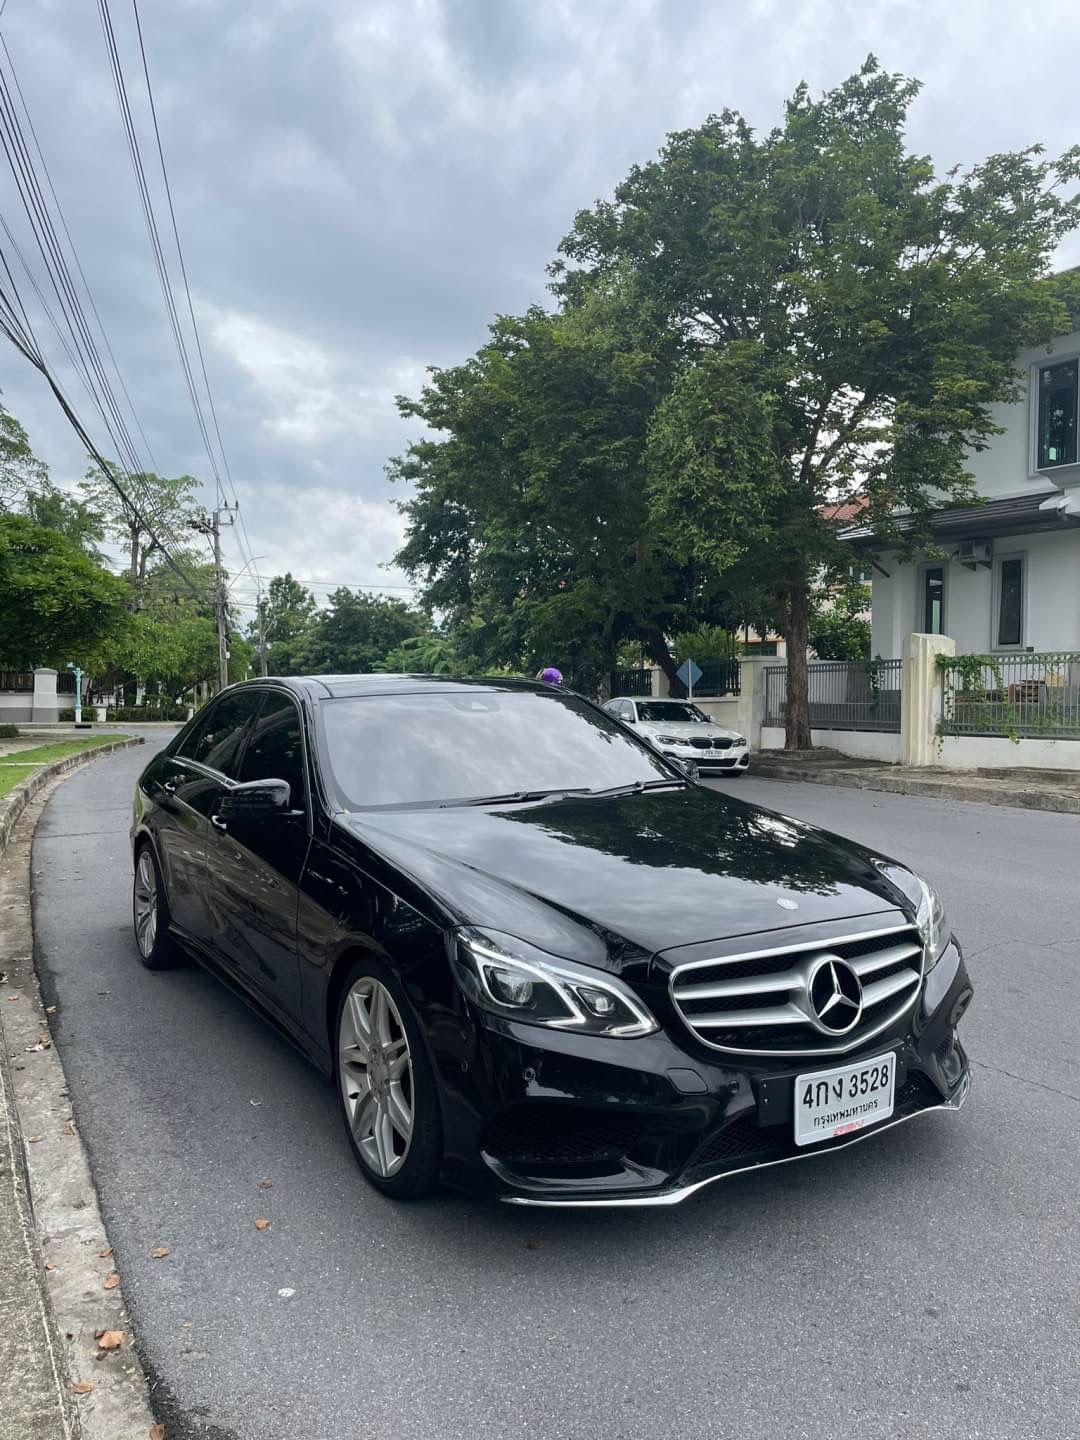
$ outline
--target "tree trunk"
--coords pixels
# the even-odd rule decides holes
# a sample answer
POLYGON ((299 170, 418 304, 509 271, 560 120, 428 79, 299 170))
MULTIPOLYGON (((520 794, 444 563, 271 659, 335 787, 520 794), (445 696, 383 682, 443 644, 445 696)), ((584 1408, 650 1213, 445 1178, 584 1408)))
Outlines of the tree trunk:
POLYGON ((665 638, 660 629, 649 632, 649 648, 664 674, 668 682, 670 695, 681 698, 687 692, 681 681, 677 678, 675 661, 669 649, 665 638))
POLYGON ((809 610, 809 586, 803 582, 791 586, 781 601, 781 609, 787 653, 787 670, 785 728, 785 750, 809 750, 812 746, 809 712, 807 654, 809 610))

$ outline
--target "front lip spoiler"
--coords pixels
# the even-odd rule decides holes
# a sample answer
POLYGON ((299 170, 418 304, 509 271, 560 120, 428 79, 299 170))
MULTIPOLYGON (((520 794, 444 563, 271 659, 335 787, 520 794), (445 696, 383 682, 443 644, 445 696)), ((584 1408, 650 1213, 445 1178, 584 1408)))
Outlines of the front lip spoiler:
POLYGON ((742 1174, 760 1171, 793 1162, 820 1157, 881 1134, 890 1129, 921 1117, 938 1112, 958 1112, 967 1100, 971 1085, 970 1073, 963 1077, 955 1093, 948 1100, 890 1121, 880 1126, 852 1136, 840 1145, 835 1145, 727 1171, 675 1189, 650 1195, 589 1199, 534 1198, 516 1195, 504 1195, 499 1197, 504 1203, 543 1208, 631 1208, 675 1206, 706 1186, 742 1174))

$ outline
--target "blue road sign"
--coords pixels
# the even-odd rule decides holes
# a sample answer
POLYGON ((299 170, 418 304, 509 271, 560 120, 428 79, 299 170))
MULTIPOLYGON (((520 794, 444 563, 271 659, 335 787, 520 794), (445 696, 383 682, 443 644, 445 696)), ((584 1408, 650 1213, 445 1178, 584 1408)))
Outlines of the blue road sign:
POLYGON ((679 668, 676 673, 678 678, 688 689, 692 690, 702 677, 703 673, 700 668, 692 659, 688 659, 679 668))

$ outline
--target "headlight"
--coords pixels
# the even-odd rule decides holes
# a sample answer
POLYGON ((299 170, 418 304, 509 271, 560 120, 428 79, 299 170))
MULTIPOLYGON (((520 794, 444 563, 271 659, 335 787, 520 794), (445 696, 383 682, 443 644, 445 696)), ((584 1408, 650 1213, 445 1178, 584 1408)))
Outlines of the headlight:
POLYGON ((687 744, 688 742, 681 738, 676 736, 659 735, 655 737, 657 743, 662 744, 687 744))
POLYGON ((745 746, 747 743, 746 737, 739 735, 734 735, 732 743, 736 746, 745 746))
POLYGON ((466 996, 481 1008, 503 1017, 563 1030, 615 1037, 630 1037, 650 1034, 658 1028, 656 1021, 629 988, 615 978, 557 959, 514 937, 467 928, 456 932, 452 954, 455 975, 466 996))
POLYGON ((916 923, 921 935, 927 956, 926 969, 927 973, 938 962, 951 937, 951 933, 941 898, 925 880, 917 879, 921 894, 916 913, 916 923))

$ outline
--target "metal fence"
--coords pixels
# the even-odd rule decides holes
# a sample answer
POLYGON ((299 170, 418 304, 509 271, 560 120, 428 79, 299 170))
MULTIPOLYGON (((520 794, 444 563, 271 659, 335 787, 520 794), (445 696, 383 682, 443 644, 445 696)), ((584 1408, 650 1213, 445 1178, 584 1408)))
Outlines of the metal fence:
POLYGON ((1080 652, 1041 652, 988 656, 957 656, 943 664, 943 706, 939 732, 949 735, 1003 736, 1010 738, 1080 739, 1080 652))
POLYGON ((697 661, 702 674, 692 689, 695 697, 712 698, 740 694, 741 672, 739 659, 735 658, 713 658, 697 661))
POLYGON ((652 692, 652 669, 636 667, 613 671, 611 677, 611 695, 616 696, 649 696, 652 692))
POLYGON ((31 672, 19 672, 0 670, 0 691, 11 693, 32 693, 34 688, 34 678, 31 672))
MULTIPOLYGON (((809 723, 813 729, 852 730, 899 733, 902 660, 877 660, 861 662, 812 662, 808 665, 809 723)), ((764 677, 764 725, 783 727, 786 719, 787 701, 787 666, 766 667, 764 677)))

